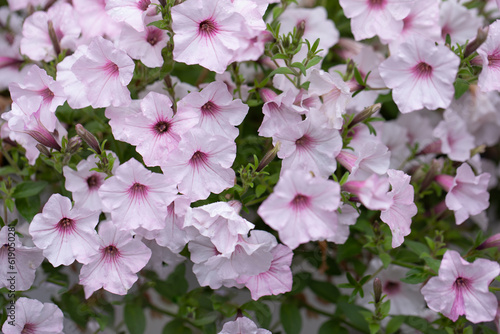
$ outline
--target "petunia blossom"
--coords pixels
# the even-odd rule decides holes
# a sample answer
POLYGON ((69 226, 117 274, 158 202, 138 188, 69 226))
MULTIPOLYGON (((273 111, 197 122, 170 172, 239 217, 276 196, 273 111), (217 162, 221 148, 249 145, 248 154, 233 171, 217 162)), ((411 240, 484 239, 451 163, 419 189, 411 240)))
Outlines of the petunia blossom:
POLYGON ((406 113, 425 108, 432 110, 439 108, 447 108, 451 102, 455 91, 453 85, 460 61, 459 57, 452 51, 443 45, 436 45, 432 40, 420 39, 411 36, 407 42, 402 44, 396 54, 392 55, 379 66, 380 74, 387 86, 393 90, 393 99, 401 112, 406 113))
POLYGON ((274 189, 273 193, 266 199, 258 209, 258 213, 267 225, 278 231, 281 241, 293 250, 305 242, 332 238, 337 232, 337 209, 340 203, 340 188, 338 183, 318 177, 313 177, 308 171, 297 171, 287 170, 282 175, 274 189))
POLYGON ((84 286, 85 298, 89 298, 93 292, 101 288, 118 295, 125 295, 138 278, 137 274, 148 262, 153 252, 139 240, 133 238, 129 232, 118 230, 115 224, 110 221, 104 221, 99 224, 100 247, 87 264, 82 267, 80 274, 80 284, 84 286))
POLYGON ((459 316, 465 315, 466 319, 474 323, 492 321, 495 317, 498 305, 498 301, 495 295, 489 291, 488 286, 500 273, 500 265, 496 262, 480 258, 471 263, 464 260, 457 251, 449 250, 444 255, 439 270, 439 276, 431 278, 428 282, 421 290, 429 308, 444 315, 453 321, 457 321, 459 316))
POLYGON ((139 227, 149 230, 161 229, 165 227, 165 220, 167 216, 167 206, 176 198, 177 190, 175 186, 167 176, 149 171, 140 163, 136 160, 132 158, 117 168, 114 175, 106 180, 103 185, 99 188, 98 192, 102 201, 103 211, 111 213, 111 218, 120 230, 126 230, 130 231, 139 227))
POLYGON ((37 214, 33 219, 29 227, 29 231, 32 236, 34 245, 43 250, 43 254, 53 266, 65 265, 69 265, 76 260, 81 263, 88 263, 91 255, 97 250, 98 244, 98 239, 95 227, 98 223, 100 211, 90 210, 76 207, 72 208, 70 199, 59 194, 53 194, 43 208, 42 213, 37 214))
POLYGON ((15 311, 14 319, 8 317, 3 326, 1 331, 5 334, 44 333, 63 334, 63 322, 64 318, 63 313, 59 308, 59 307, 52 303, 43 303, 35 299, 31 299, 24 297, 20 297, 13 306, 15 311))
POLYGON ((232 334, 236 333, 243 334, 271 334, 271 332, 267 330, 262 328, 258 328, 256 324, 253 321, 246 317, 238 317, 236 320, 227 322, 224 325, 222 330, 217 334, 232 334))
POLYGON ((489 27, 488 35, 486 40, 477 50, 478 53, 482 61, 483 67, 478 80, 478 85, 483 92, 495 91, 500 91, 500 20, 495 20, 489 27))
POLYGON ((70 68, 78 80, 82 81, 87 91, 87 97, 92 107, 97 108, 112 106, 126 106, 131 103, 130 92, 127 87, 132 79, 134 70, 134 62, 125 52, 114 47, 113 43, 99 36, 91 40, 87 49, 74 63, 70 68))

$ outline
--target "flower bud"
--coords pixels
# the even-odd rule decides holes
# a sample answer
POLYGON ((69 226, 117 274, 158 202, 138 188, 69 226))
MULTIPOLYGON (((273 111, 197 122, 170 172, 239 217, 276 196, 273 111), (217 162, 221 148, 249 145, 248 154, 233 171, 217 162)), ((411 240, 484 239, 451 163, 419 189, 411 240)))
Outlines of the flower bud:
POLYGON ((39 143, 37 145, 36 143, 36 147, 40 152, 40 153, 50 158, 51 155, 48 149, 43 145, 39 143))
POLYGON ((34 130, 27 131, 28 134, 37 141, 41 144, 47 147, 52 148, 60 152, 61 148, 61 147, 57 142, 54 137, 47 129, 42 126, 34 130))
POLYGON ((282 144, 278 141, 273 149, 267 152, 260 162, 256 170, 256 172, 259 172, 265 168, 276 156, 278 151, 279 151, 281 145, 282 144))
POLYGON ((485 27, 487 28, 479 28, 477 32, 476 38, 467 45, 464 52, 464 58, 466 58, 476 51, 486 40, 487 39, 489 27, 485 27))
POLYGON ((75 127, 77 133, 79 137, 81 137, 96 153, 100 155, 102 153, 98 142, 95 136, 87 130, 80 124, 77 124, 75 127))
POLYGON ((483 249, 496 247, 500 249, 500 233, 499 233, 490 237, 475 249, 481 250, 483 249))
POLYGON ((297 32, 296 36, 297 40, 299 40, 303 37, 305 30, 305 25, 306 27, 305 20, 301 20, 297 25, 297 32))
POLYGON ((48 22, 48 28, 49 36, 53 46, 56 55, 59 55, 61 52, 61 47, 57 36, 55 30, 53 26, 53 22, 50 20, 48 22))
POLYGON ((378 103, 373 105, 366 108, 355 116, 350 124, 349 123, 349 128, 351 128, 355 125, 371 117, 375 114, 380 111, 381 107, 381 103, 378 103))
POLYGON ((432 162, 430 167, 421 184, 420 191, 424 191, 432 182, 441 171, 441 170, 443 166, 443 162, 442 160, 434 159, 432 162))
POLYGON ((382 295, 382 285, 380 280, 377 276, 377 278, 375 278, 373 282, 374 298, 375 303, 379 303, 381 299, 382 295))
POLYGON ((70 154, 73 154, 77 152, 80 148, 82 144, 82 140, 79 136, 75 136, 75 137, 70 138, 68 142, 66 152, 70 154))

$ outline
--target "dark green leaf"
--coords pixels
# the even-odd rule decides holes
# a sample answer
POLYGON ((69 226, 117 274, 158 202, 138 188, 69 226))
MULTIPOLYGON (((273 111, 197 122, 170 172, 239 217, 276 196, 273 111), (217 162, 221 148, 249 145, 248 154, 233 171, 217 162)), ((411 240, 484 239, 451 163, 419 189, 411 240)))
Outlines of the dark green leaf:
POLYGON ((340 293, 336 286, 332 284, 327 282, 319 281, 312 280, 309 284, 310 289, 319 297, 330 302, 335 303, 337 302, 338 298, 340 295, 340 293))
POLYGON ((12 198, 5 198, 5 206, 10 210, 8 211, 13 212, 15 207, 14 200, 13 202, 12 198))
POLYGON ((306 69, 308 69, 314 66, 319 63, 322 59, 322 57, 318 56, 313 57, 308 63, 307 62, 306 69))
POLYGON ((383 264, 385 270, 389 266, 392 261, 392 260, 391 256, 387 253, 380 253, 379 256, 383 264))
POLYGON ((290 69, 286 67, 281 67, 277 69, 276 69, 269 74, 269 77, 273 76, 277 74, 293 74, 293 71, 290 69))
POLYGON ((430 252, 429 248, 425 244, 418 242, 410 240, 405 240, 404 244, 413 252, 419 256, 423 253, 430 253, 430 252))
POLYGON ((146 25, 149 26, 154 26, 158 28, 164 30, 168 28, 167 23, 163 20, 159 20, 150 23, 146 25))
POLYGON ((266 190, 266 186, 261 184, 257 185, 257 186, 255 190, 255 194, 258 199, 266 190))
POLYGON ((281 322, 286 334, 301 334, 302 321, 300 311, 297 305, 293 303, 282 303, 280 310, 280 316, 281 322))
POLYGON ((340 327, 340 324, 338 320, 331 319, 323 323, 318 332, 318 334, 348 334, 348 332, 346 328, 340 327))
POLYGON ((300 62, 295 62, 291 64, 292 67, 296 67, 297 68, 301 71, 304 76, 306 75, 306 69, 304 65, 300 62))
POLYGON ((354 67, 354 76, 358 84, 362 86, 364 85, 364 82, 362 77, 358 69, 356 68, 358 67, 354 67))
POLYGON ((20 198, 25 198, 33 196, 39 194, 48 184, 47 182, 43 181, 24 181, 24 182, 17 184, 13 192, 12 197, 17 199, 20 198))
POLYGON ((468 91, 469 87, 469 83, 465 80, 460 78, 456 78, 458 79, 454 82, 455 94, 455 99, 459 99, 464 93, 468 91))
POLYGON ((203 326, 212 323, 217 319, 218 315, 218 313, 216 312, 210 312, 200 318, 194 320, 193 323, 197 326, 203 326))
POLYGON ((157 281, 155 286, 155 290, 161 295, 166 298, 175 301, 179 297, 183 295, 187 292, 188 288, 188 284, 185 278, 185 264, 181 262, 169 276, 165 281, 157 281))
POLYGON ((16 172, 16 170, 11 166, 5 166, 0 168, 0 176, 4 176, 10 174, 15 174, 16 172))
POLYGON ((178 319, 174 319, 174 320, 168 323, 163 329, 162 333, 165 334, 190 334, 192 333, 191 329, 185 326, 182 320, 178 319))
POLYGON ((404 316, 394 316, 388 323, 386 327, 386 334, 390 334, 394 333, 398 330, 404 322, 405 318, 404 316))
POLYGON ((257 301, 251 301, 241 306, 241 309, 248 311, 254 311, 255 313, 256 319, 257 321, 260 325, 260 327, 267 328, 269 327, 272 319, 272 314, 270 309, 269 306, 261 302, 257 301))
POLYGON ((130 333, 131 334, 143 334, 145 330, 146 326, 146 319, 142 305, 137 302, 132 302, 126 304, 124 308, 124 318, 126 326, 130 333))
POLYGON ((39 213, 41 205, 40 199, 38 195, 26 198, 20 198, 15 200, 15 205, 18 211, 21 215, 24 218, 29 222, 31 222, 34 216, 38 213, 39 213))

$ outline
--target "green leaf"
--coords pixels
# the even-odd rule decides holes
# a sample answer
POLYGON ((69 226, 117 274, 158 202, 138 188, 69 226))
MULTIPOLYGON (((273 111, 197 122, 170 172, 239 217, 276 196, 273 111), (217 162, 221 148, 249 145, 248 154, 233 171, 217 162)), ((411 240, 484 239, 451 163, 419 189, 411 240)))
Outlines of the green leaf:
POLYGON ((165 281, 157 281, 155 286, 155 290, 161 295, 166 298, 175 301, 179 297, 183 296, 187 292, 188 288, 188 284, 185 278, 185 264, 181 262, 169 276, 165 281))
POLYGON ((337 320, 332 319, 323 323, 318 332, 318 334, 334 334, 332 333, 339 334, 348 334, 348 332, 346 328, 340 327, 339 321, 337 320))
POLYGON ((300 62, 295 62, 291 64, 292 67, 296 67, 297 68, 301 71, 304 76, 306 75, 306 67, 300 62))
POLYGON ((319 281, 312 280, 309 284, 310 289, 319 297, 330 302, 335 303, 337 302, 338 298, 340 295, 340 293, 337 287, 332 284, 327 282, 319 281))
POLYGON ((391 256, 387 253, 380 253, 379 256, 383 264, 385 270, 386 269, 387 269, 390 264, 391 264, 392 260, 391 256))
POLYGON ((386 327, 386 334, 390 334, 394 333, 399 330, 399 329, 404 322, 405 318, 404 316, 394 316, 388 323, 386 327))
POLYGON ((18 184, 15 188, 13 192, 12 197, 17 199, 20 198, 25 198, 37 195, 48 185, 48 183, 44 181, 25 181, 23 182, 18 184))
POLYGON ((293 71, 287 67, 279 67, 281 68, 276 69, 269 74, 269 77, 273 76, 277 74, 293 74, 293 71))
POLYGON ((424 282, 428 277, 428 275, 420 270, 421 269, 411 269, 406 273, 406 277, 401 279, 400 280, 405 283, 412 284, 416 284, 424 282))
POLYGON ((356 68, 358 67, 354 67, 354 76, 358 84, 362 86, 364 85, 363 79, 358 69, 356 68))
POLYGON ((266 190, 266 186, 261 184, 257 185, 257 186, 255 190, 255 194, 258 199, 266 190))
POLYGON ((370 333, 373 334, 379 333, 380 328, 380 324, 376 323, 370 323, 369 326, 370 333))
POLYGON ((0 168, 0 176, 4 176, 10 174, 15 174, 16 172, 16 170, 11 166, 5 166, 0 168))
POLYGON ((459 78, 456 78, 458 79, 454 82, 455 94, 455 99, 459 99, 464 93, 468 91, 469 87, 469 82, 463 79, 459 78))
POLYGON ((261 327, 265 328, 269 328, 272 318, 272 313, 268 305, 258 301, 251 301, 241 306, 242 311, 243 310, 250 311, 254 311, 255 313, 256 319, 260 326, 261 327))
POLYGON ((271 58, 272 60, 279 59, 288 59, 288 56, 284 54, 278 53, 280 54, 276 54, 271 58))
POLYGON ((142 305, 137 302, 132 302, 126 304, 124 308, 124 318, 126 326, 130 333, 131 334, 143 334, 145 330, 146 326, 146 319, 142 305))
POLYGON ((439 260, 434 259, 430 257, 424 257, 424 259, 426 263, 434 272, 438 273, 441 263, 441 261, 439 260))
POLYGON ((14 200, 13 202, 12 198, 5 198, 5 204, 7 208, 8 208, 10 212, 13 212, 15 207, 14 200))
POLYGON ((300 311, 297 305, 292 303, 282 303, 280 310, 280 316, 281 322, 286 334, 301 334, 302 321, 300 311))
POLYGON ((322 57, 318 56, 313 57, 308 63, 307 62, 306 69, 308 69, 314 66, 319 63, 322 59, 322 57))
POLYGON ((192 333, 191 329, 185 326, 182 320, 178 319, 174 319, 174 320, 168 323, 163 329, 162 334, 174 334, 172 333, 179 334, 190 334, 192 333))
POLYGON ((168 28, 167 23, 163 20, 159 20, 150 23, 146 25, 149 26, 154 26, 160 29, 165 30, 168 28))
POLYGON ((20 198, 15 200, 15 205, 18 211, 21 215, 24 218, 29 222, 31 222, 33 218, 40 210, 41 204, 40 199, 38 195, 26 198, 20 198))
POLYGON ((391 304, 390 300, 386 300, 388 301, 383 302, 380 309, 382 314, 385 316, 387 316, 390 310, 391 304))
POLYGON ((209 312, 202 317, 194 320, 193 323, 197 326, 202 326, 215 322, 215 321, 218 317, 218 312, 209 312))
POLYGON ((428 247, 425 244, 418 242, 410 240, 405 240, 404 244, 413 252, 419 256, 424 253, 430 253, 430 251, 428 247))

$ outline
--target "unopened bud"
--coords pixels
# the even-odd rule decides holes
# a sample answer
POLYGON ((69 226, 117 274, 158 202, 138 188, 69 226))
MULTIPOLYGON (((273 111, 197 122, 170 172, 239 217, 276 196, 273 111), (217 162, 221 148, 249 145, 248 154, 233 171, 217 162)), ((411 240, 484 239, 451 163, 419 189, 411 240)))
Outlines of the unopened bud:
POLYGON ((77 152, 80 148, 82 144, 82 140, 81 137, 77 136, 70 138, 67 145, 67 153, 73 154, 77 152))
POLYGON ((481 244, 476 249, 480 250, 490 248, 496 247, 500 249, 500 233, 498 234, 496 234, 490 237, 481 244))
POLYGON ((39 143, 37 145, 36 143, 36 147, 40 152, 40 153, 50 158, 51 155, 48 149, 43 145, 39 143))
POLYGON ((256 172, 259 172, 265 168, 276 156, 278 151, 279 151, 281 145, 282 144, 278 141, 273 149, 267 152, 263 158, 261 160, 256 170, 256 172))
POLYGON ((465 50, 464 53, 464 57, 466 58, 472 54, 486 41, 488 34, 489 27, 485 27, 487 28, 479 28, 477 32, 476 38, 467 45, 465 50))
POLYGON ((355 116, 352 121, 349 125, 349 128, 351 128, 355 125, 368 119, 380 111, 381 107, 381 103, 378 103, 373 105, 366 108, 355 116))
POLYGON ((478 146, 473 149, 469 152, 471 152, 470 155, 471 153, 471 158, 477 154, 479 154, 484 153, 486 149, 486 145, 483 144, 483 145, 478 146))
POLYGON ((99 143, 94 135, 84 128, 81 124, 77 124, 75 127, 77 134, 88 144, 97 154, 101 155, 102 152, 100 148, 99 143))
POLYGON ((297 40, 299 40, 303 37, 305 30, 306 25, 305 20, 301 20, 297 25, 297 32, 296 36, 297 40))
POLYGON ((373 282, 374 298, 375 303, 379 303, 381 299, 382 295, 382 284, 379 278, 375 278, 373 282))
POLYGON ((39 127, 35 130, 31 130, 27 132, 29 135, 41 144, 47 147, 60 151, 61 147, 57 142, 54 137, 47 129, 42 126, 43 127, 39 127))
POLYGON ((48 22, 48 28, 49 36, 53 46, 56 55, 59 55, 61 52, 61 48, 57 35, 53 26, 53 23, 50 19, 48 22))
POLYGON ((166 4, 166 0, 159 0, 159 2, 162 7, 166 7, 167 3, 166 4))
POLYGON ((346 71, 345 74, 344 80, 348 80, 352 76, 354 72, 355 64, 353 60, 351 59, 350 59, 347 65, 346 71))

